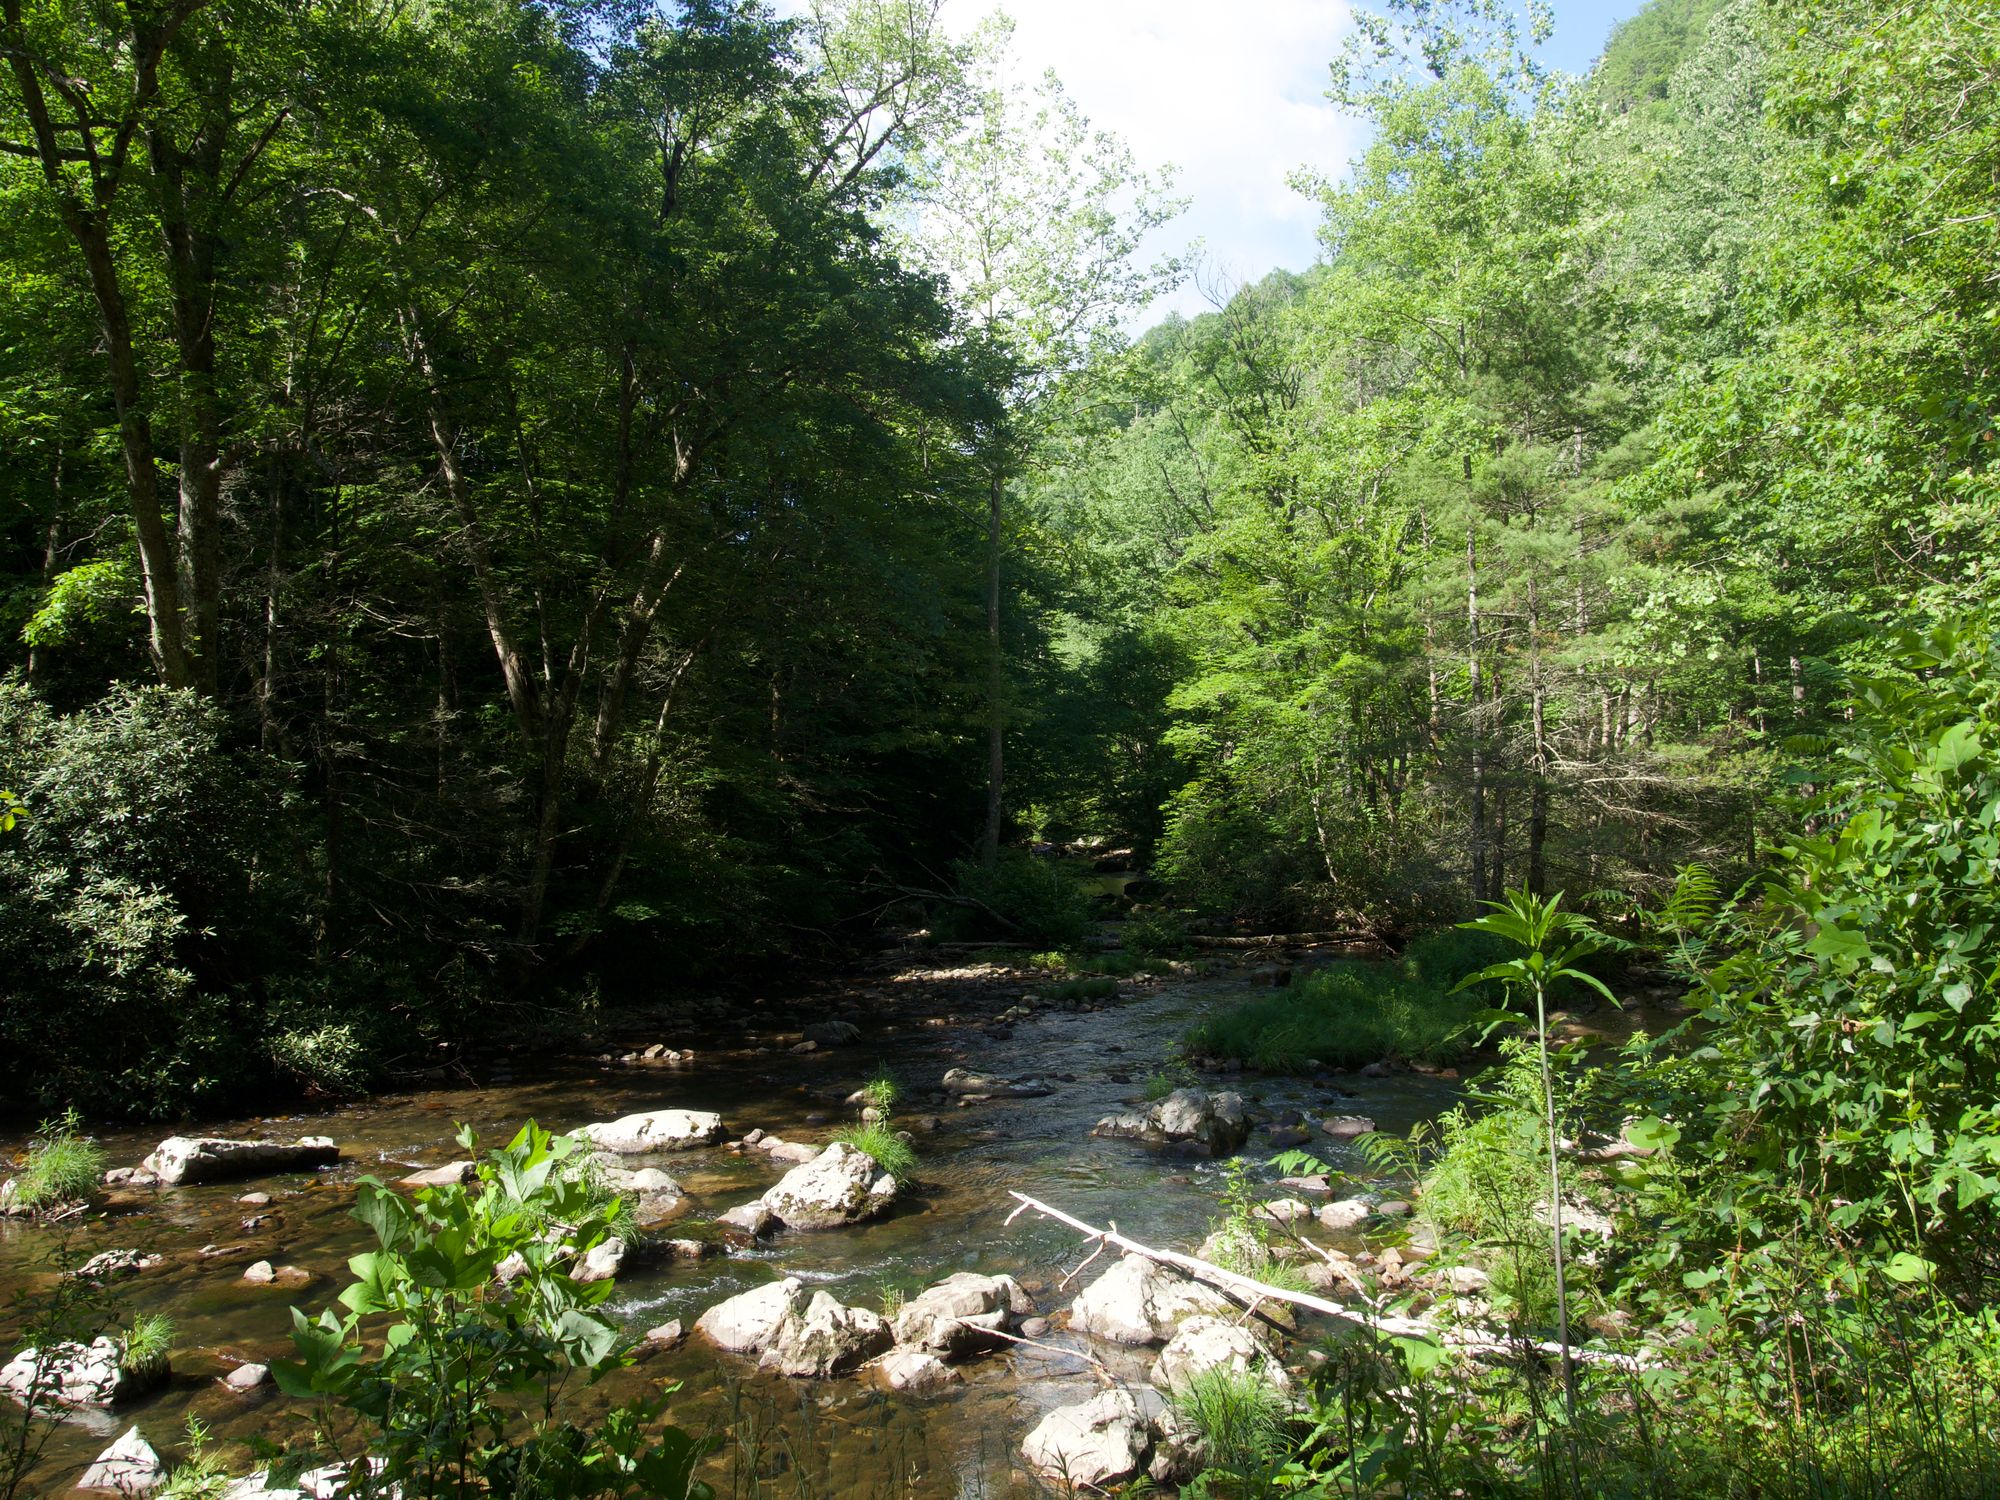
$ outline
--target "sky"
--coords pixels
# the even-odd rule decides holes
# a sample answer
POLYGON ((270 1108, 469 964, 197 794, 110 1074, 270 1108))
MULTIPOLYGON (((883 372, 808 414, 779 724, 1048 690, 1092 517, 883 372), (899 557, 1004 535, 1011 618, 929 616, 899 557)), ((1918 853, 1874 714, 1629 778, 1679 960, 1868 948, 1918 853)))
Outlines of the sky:
MULTIPOLYGON (((1142 317, 1140 327, 1174 310, 1191 315, 1208 309, 1202 286, 1225 291, 1280 267, 1302 269, 1316 258, 1317 209, 1288 186, 1288 175, 1300 165, 1337 174, 1363 144, 1363 123, 1340 115, 1324 97, 1330 62, 1347 27, 1347 7, 1339 0, 1239 0, 1232 10, 1208 0, 1005 0, 1015 23, 1016 57, 1031 77, 1052 66, 1093 124, 1123 136, 1141 166, 1175 165, 1177 193, 1191 200, 1186 213, 1156 236, 1150 253, 1173 255, 1197 237, 1203 242, 1202 273, 1142 317)), ((1613 25, 1638 10, 1644 0, 1555 0, 1556 33, 1544 60, 1568 71, 1582 71, 1598 55, 1613 25)), ((991 0, 948 0, 968 24, 991 9, 991 0)))

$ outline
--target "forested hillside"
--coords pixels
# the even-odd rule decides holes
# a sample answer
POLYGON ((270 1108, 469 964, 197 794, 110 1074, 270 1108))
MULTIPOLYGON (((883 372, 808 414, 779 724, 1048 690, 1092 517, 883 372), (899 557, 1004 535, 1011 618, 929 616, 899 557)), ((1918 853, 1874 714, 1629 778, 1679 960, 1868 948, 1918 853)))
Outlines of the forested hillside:
POLYGON ((1596 75, 1581 82, 1520 73, 1521 37, 1481 44, 1444 27, 1357 54, 1338 91, 1377 125, 1353 173, 1307 184, 1323 203, 1323 264, 1218 295, 1214 313, 1153 328, 1123 360, 1094 369, 1090 399, 1037 478, 1036 515, 1086 581, 1064 620, 1085 680, 1108 685, 1129 725, 1095 741, 1100 760, 1046 793, 1051 817, 1072 828, 1123 818, 1157 844, 1160 869, 1187 902, 1304 929, 1358 916, 1410 931, 1515 885, 1584 896, 1607 912, 1656 902, 1680 864, 1696 859, 1737 880, 1792 831, 1771 805, 1791 761, 1784 742, 1846 718, 1847 673, 1881 665, 1895 633, 1989 605, 1993 588, 1994 176, 1990 21, 1968 6, 1921 6, 1879 26, 1875 9, 1663 3, 1619 29, 1596 75))

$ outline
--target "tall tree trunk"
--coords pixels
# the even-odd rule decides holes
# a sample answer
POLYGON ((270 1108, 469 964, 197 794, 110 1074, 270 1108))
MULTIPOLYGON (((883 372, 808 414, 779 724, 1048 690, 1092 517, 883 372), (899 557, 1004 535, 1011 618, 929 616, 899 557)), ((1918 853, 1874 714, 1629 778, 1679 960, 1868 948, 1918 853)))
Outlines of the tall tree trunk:
MULTIPOLYGON (((49 513, 44 532, 44 543, 40 577, 42 597, 46 598, 56 575, 56 564, 60 555, 63 521, 66 508, 64 490, 64 450, 59 437, 56 441, 51 464, 49 513)), ((42 664, 40 648, 30 645, 27 661, 28 680, 32 683, 38 678, 42 664)))
POLYGON ((986 812, 979 852, 981 863, 988 869, 996 866, 1004 813, 1004 765, 1005 691, 1001 628, 1001 556, 1004 473, 996 461, 990 477, 986 570, 987 684, 987 783, 986 812))
POLYGON ((1480 620, 1477 583, 1476 527, 1468 525, 1466 548, 1468 640, 1471 823, 1470 850, 1472 896, 1476 902, 1490 899, 1486 777, 1483 723, 1480 620))
POLYGON ((1545 687, 1540 662, 1538 600, 1535 578, 1531 572, 1527 585, 1531 726, 1530 800, 1526 886, 1537 898, 1546 894, 1545 847, 1548 820, 1550 752, 1546 733, 1545 687))

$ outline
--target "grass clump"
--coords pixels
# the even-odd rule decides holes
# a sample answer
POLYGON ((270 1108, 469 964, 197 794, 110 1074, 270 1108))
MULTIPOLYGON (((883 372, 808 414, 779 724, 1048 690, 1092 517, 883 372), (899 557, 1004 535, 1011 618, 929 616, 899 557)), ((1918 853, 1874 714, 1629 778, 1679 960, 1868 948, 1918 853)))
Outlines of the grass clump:
POLYGON ((1354 1067, 1385 1058, 1432 1064, 1452 1063, 1467 1055, 1477 1037, 1469 1029, 1470 1019, 1484 1004, 1469 993, 1451 994, 1449 985, 1432 982, 1401 964, 1342 962, 1299 979, 1289 987, 1207 1020, 1187 1033, 1186 1046, 1193 1053, 1238 1060, 1268 1072, 1310 1072, 1312 1065, 1354 1067))
POLYGON ((1288 1410, 1285 1397, 1256 1374, 1223 1367, 1200 1372, 1175 1389, 1169 1400, 1175 1417, 1197 1435, 1204 1469, 1184 1491, 1201 1497, 1215 1492, 1218 1481, 1227 1493, 1268 1474, 1284 1457, 1288 1410))
POLYGON ((39 1139, 31 1146, 25 1167, 14 1180, 13 1201, 22 1210, 39 1212, 83 1200, 102 1180, 107 1156, 96 1141, 83 1133, 81 1116, 72 1108, 56 1119, 43 1122, 37 1132, 39 1139))
POLYGON ((1080 1001, 1091 1002, 1115 997, 1118 992, 1117 980, 1108 976, 1096 976, 1071 980, 1055 986, 1049 991, 1049 999, 1058 1002, 1080 1001))
POLYGON ((121 1362, 123 1368, 134 1377, 148 1379, 158 1378, 167 1374, 175 1329, 172 1319, 162 1314, 141 1313, 135 1316, 120 1341, 122 1347, 121 1362))
POLYGON ((882 1169, 898 1179, 906 1178, 913 1173, 917 1163, 916 1153, 909 1143, 885 1124, 879 1123, 847 1127, 837 1131, 834 1138, 870 1156, 882 1169))

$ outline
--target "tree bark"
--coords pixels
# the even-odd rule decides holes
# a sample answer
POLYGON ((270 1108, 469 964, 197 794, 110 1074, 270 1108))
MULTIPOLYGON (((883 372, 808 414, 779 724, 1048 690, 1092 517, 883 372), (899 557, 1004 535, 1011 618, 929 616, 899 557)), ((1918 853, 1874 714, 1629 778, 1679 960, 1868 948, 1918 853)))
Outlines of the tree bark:
POLYGON ((990 475, 986 569, 987 723, 987 785, 985 818, 979 850, 980 864, 991 870, 997 863, 1004 812, 1004 666, 1001 631, 1001 565, 1002 513, 1005 479, 997 460, 990 475))
POLYGON ((1480 622, 1477 581, 1476 527, 1468 525, 1466 546, 1470 752, 1470 792, 1471 810, 1470 856, 1472 896, 1477 903, 1490 898, 1489 871, 1489 836, 1487 818, 1486 771, 1481 695, 1480 622))

